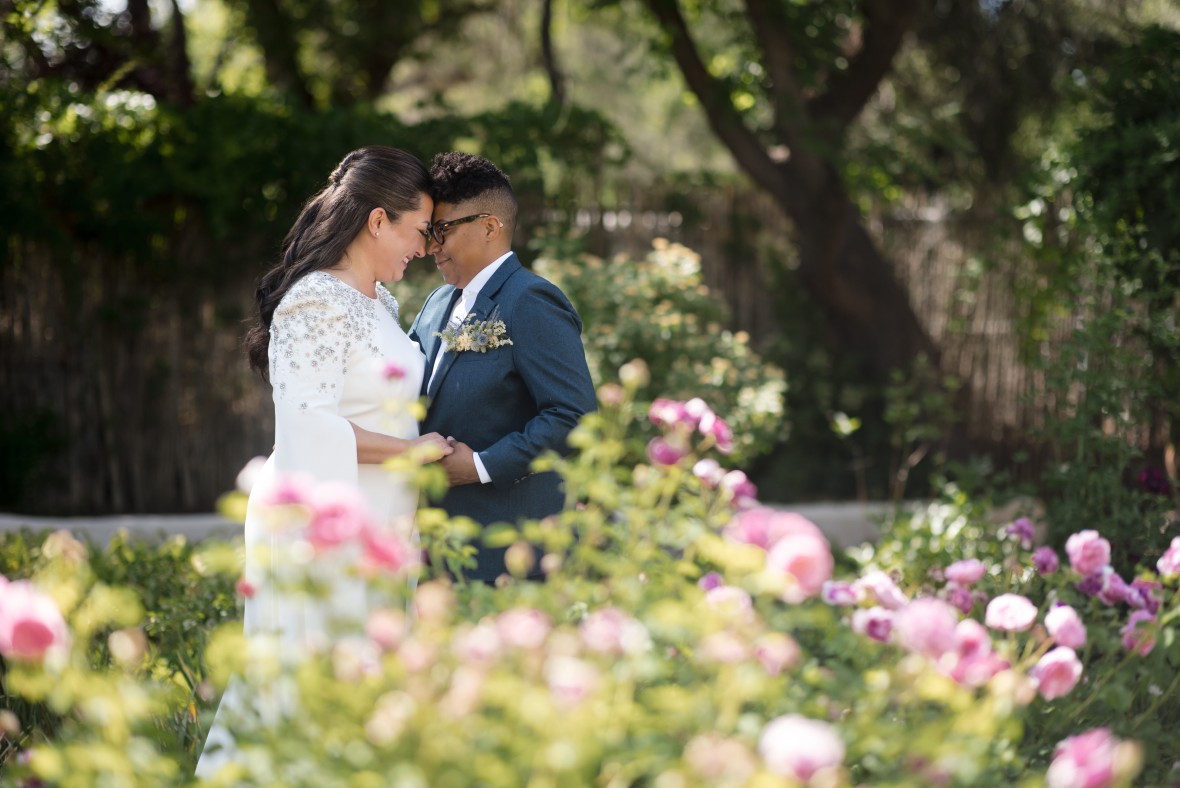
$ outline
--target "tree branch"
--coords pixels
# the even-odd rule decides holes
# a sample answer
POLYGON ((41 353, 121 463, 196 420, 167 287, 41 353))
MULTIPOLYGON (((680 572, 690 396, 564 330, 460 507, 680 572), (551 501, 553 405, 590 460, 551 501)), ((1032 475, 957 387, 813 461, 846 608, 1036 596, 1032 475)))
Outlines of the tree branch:
POLYGON ((553 0, 542 0, 542 17, 540 31, 540 40, 543 63, 551 88, 551 99, 559 107, 564 106, 566 102, 564 77, 559 67, 553 45, 552 34, 552 12, 553 0))
POLYGON ((776 196, 783 193, 782 183, 775 163, 769 156, 762 144, 746 125, 732 103, 725 86, 708 72, 698 52, 676 0, 644 0, 671 39, 672 53, 689 87, 700 102, 714 132, 730 151, 739 164, 758 185, 776 196))
POLYGON ((769 92, 774 114, 774 129, 781 142, 794 152, 801 137, 799 124, 806 122, 806 107, 792 68, 794 49, 782 21, 776 17, 770 3, 765 0, 746 0, 747 13, 757 42, 762 54, 762 59, 770 84, 769 92))
POLYGON ((835 72, 830 79, 827 90, 808 103, 809 114, 818 123, 830 124, 830 129, 842 135, 876 91, 881 81, 890 71, 893 60, 905 36, 915 25, 920 4, 917 0, 864 0, 863 12, 867 25, 862 46, 843 72, 835 72))

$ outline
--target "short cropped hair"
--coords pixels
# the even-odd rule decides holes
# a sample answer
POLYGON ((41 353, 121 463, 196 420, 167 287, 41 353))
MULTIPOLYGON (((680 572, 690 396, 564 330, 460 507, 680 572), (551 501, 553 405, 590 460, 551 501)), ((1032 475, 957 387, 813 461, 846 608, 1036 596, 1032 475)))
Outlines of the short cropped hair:
POLYGON ((489 160, 476 155, 458 151, 439 153, 432 160, 430 172, 434 185, 433 196, 435 201, 456 204, 474 201, 482 202, 482 206, 502 220, 511 232, 515 229, 517 216, 517 201, 508 176, 489 160))

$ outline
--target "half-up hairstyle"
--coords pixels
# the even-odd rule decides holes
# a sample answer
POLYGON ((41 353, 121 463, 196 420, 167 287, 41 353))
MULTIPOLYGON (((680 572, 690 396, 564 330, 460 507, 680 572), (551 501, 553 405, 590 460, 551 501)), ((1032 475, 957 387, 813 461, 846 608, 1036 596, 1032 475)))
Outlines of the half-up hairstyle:
POLYGON ((270 328, 275 310, 292 285, 307 274, 335 266, 342 260, 348 247, 365 226, 373 209, 383 208, 391 222, 397 222, 404 213, 418 210, 424 196, 432 193, 432 181, 424 165, 411 154, 396 148, 373 145, 348 153, 332 172, 325 187, 307 202, 283 242, 280 261, 262 276, 256 292, 260 320, 246 335, 244 343, 251 367, 268 380, 270 328))

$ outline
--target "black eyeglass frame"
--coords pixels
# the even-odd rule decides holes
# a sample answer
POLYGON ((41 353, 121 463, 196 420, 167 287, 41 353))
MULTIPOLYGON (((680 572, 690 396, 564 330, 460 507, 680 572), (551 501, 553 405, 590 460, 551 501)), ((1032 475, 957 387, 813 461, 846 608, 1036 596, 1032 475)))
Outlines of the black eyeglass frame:
POLYGON ((445 234, 452 227, 459 225, 494 216, 492 213, 481 213, 443 222, 431 223, 424 234, 425 237, 428 233, 428 239, 432 239, 441 246, 445 244, 445 234))

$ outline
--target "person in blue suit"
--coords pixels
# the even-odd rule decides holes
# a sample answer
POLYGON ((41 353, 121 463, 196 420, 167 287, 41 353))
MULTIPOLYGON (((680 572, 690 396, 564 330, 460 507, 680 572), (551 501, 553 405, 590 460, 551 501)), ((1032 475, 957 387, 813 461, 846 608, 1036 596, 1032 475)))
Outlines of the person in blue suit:
MULTIPOLYGON (((533 472, 529 464, 545 451, 568 452, 567 437, 583 415, 595 409, 596 399, 581 339, 581 319, 560 288, 523 267, 511 247, 517 216, 517 202, 508 177, 489 160, 459 151, 437 154, 430 167, 435 186, 435 204, 426 251, 432 255, 445 283, 429 295, 409 331, 427 356, 423 388, 428 407, 420 429, 448 436, 455 450, 443 460, 450 487, 439 505, 451 516, 466 516, 484 525, 541 518, 560 511, 565 503, 560 478, 555 472, 533 472)), ((476 566, 467 577, 492 583, 505 572, 504 548, 489 548, 477 542, 476 566)))

